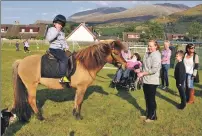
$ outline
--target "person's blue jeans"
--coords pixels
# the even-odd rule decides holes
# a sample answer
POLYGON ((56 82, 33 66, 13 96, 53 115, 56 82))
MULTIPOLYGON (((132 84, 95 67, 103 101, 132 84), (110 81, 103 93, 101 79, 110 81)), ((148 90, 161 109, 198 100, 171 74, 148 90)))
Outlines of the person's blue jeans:
POLYGON ((162 74, 161 72, 161 78, 162 86, 164 86, 164 82, 165 84, 168 88, 169 84, 168 75, 168 71, 170 67, 170 64, 162 64, 162 72, 161 70, 162 74))
POLYGON ((186 95, 187 102, 189 99, 191 89, 194 89, 194 79, 193 79, 191 74, 186 73, 186 79, 185 84, 186 82, 185 86, 186 84, 186 91, 185 89, 186 95))
POLYGON ((59 73, 61 77, 65 76, 66 74, 68 61, 68 57, 66 56, 65 51, 64 51, 60 49, 55 49, 49 48, 51 54, 57 59, 58 59, 59 63, 59 69, 60 73, 59 73))

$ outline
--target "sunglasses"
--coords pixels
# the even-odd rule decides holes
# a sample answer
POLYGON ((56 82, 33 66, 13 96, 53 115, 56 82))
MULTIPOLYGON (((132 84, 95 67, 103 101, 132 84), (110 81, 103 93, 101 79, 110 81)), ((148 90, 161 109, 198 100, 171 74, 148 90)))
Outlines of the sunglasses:
POLYGON ((191 47, 188 49, 195 49, 195 47, 191 47))

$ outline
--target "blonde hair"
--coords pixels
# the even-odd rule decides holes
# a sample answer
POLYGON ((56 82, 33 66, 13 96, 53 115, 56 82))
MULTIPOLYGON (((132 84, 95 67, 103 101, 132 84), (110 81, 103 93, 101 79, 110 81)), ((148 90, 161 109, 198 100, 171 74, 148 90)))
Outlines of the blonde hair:
POLYGON ((169 43, 170 45, 170 41, 168 40, 164 40, 164 43, 169 43))
POLYGON ((153 42, 156 47, 157 47, 156 50, 159 50, 160 48, 160 46, 156 40, 149 40, 149 42, 153 42))

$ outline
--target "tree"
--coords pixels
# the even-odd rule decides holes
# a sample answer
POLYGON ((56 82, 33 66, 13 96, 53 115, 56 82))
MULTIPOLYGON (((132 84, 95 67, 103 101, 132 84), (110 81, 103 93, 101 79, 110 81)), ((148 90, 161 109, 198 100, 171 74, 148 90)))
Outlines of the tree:
POLYGON ((133 32, 134 30, 134 26, 133 25, 126 27, 124 30, 124 32, 133 32))
POLYGON ((189 35, 193 41, 193 39, 199 39, 201 31, 202 31, 202 25, 198 22, 194 22, 189 26, 188 31, 189 35))
POLYGON ((63 30, 65 34, 65 36, 67 36, 71 33, 72 29, 72 28, 71 24, 67 23, 66 22, 65 28, 64 26, 63 30))
POLYGON ((146 36, 143 36, 150 39, 163 39, 164 30, 162 25, 159 24, 155 22, 147 22, 144 24, 148 27, 147 28, 145 31, 146 36))

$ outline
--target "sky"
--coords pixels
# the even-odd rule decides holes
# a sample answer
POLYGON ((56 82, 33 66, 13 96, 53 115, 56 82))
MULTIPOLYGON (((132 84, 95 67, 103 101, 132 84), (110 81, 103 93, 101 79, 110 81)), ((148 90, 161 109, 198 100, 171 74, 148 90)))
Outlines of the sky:
POLYGON ((16 21, 19 21, 21 25, 22 24, 31 24, 35 23, 36 20, 46 20, 51 21, 58 14, 62 14, 66 16, 67 18, 73 14, 78 12, 97 8, 102 7, 118 7, 131 8, 137 6, 137 5, 148 4, 164 3, 183 4, 192 7, 202 3, 202 1, 134 1, 128 0, 130 1, 2 1, 1 4, 1 24, 12 24, 16 21))

